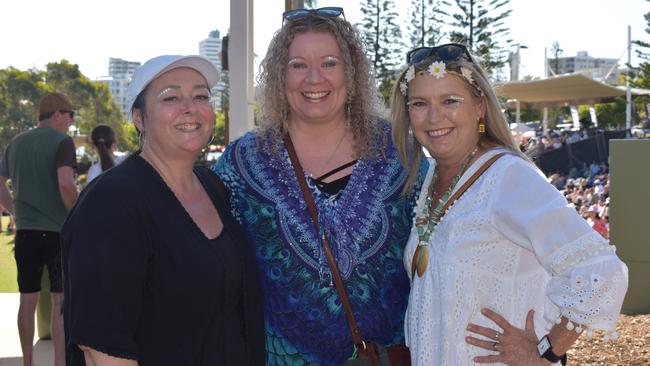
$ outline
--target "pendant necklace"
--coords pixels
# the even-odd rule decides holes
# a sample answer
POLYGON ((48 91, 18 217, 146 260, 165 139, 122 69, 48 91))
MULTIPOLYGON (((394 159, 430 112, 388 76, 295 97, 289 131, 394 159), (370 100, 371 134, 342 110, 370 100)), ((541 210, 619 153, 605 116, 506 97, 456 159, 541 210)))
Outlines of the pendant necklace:
POLYGON ((424 206, 422 209, 421 214, 417 216, 415 221, 419 240, 411 265, 416 267, 418 276, 422 277, 426 270, 428 263, 429 251, 428 246, 431 235, 443 214, 442 210, 449 199, 457 183, 468 167, 470 162, 474 157, 478 150, 477 146, 464 160, 458 172, 453 178, 449 187, 445 193, 439 198, 437 204, 432 206, 435 193, 434 188, 439 176, 439 172, 438 165, 436 165, 432 179, 428 188, 424 206))

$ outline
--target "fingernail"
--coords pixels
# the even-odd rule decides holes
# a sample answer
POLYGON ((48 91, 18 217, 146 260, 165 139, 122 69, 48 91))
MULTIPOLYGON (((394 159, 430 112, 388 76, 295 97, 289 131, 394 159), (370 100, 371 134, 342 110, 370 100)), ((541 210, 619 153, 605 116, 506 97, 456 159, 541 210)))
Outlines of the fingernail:
POLYGON ((481 308, 481 313, 485 314, 487 311, 484 307, 482 310, 481 308))

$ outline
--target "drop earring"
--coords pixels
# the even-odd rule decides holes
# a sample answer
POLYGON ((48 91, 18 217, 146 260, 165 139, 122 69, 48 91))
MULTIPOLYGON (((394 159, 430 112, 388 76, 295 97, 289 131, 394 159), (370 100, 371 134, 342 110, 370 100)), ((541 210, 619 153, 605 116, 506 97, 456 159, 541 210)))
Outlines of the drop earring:
POLYGON ((484 119, 481 117, 480 119, 479 117, 478 132, 481 134, 485 134, 486 130, 486 125, 484 119))

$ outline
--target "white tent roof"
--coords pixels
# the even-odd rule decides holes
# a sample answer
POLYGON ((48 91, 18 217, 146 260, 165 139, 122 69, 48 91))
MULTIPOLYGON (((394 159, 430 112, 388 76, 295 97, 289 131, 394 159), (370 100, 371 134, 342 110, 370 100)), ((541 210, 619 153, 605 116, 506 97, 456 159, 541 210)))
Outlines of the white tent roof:
MULTIPOLYGON (((541 108, 545 107, 590 104, 611 102, 615 97, 626 97, 626 90, 599 82, 581 74, 571 74, 530 81, 519 81, 496 85, 494 89, 498 96, 518 100, 523 108, 541 108)), ((634 89, 631 96, 650 95, 650 91, 641 89, 634 89)))

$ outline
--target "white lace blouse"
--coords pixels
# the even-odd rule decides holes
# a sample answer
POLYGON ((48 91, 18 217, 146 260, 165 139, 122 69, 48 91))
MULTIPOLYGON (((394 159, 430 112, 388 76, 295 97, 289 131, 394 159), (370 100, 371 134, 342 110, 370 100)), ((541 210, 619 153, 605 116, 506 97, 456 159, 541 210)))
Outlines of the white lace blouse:
MULTIPOLYGON (((490 308, 503 316, 513 325, 523 329, 528 310, 535 309, 535 329, 539 338, 545 334, 562 315, 572 322, 566 326, 581 331, 586 326, 588 331, 601 330, 613 334, 627 286, 627 268, 615 254, 615 247, 610 245, 579 216, 576 211, 533 165, 514 155, 506 154, 494 163, 456 202, 442 218, 432 234, 429 246, 429 264, 423 276, 411 278, 411 289, 405 323, 406 342, 411 351, 413 365, 473 365, 472 357, 493 353, 465 343, 467 324, 472 323, 498 329, 496 325, 480 313, 481 308, 490 308)), ((405 252, 404 263, 407 273, 411 276, 411 263, 418 241, 417 230, 413 227, 405 252)), ((496 149, 486 153, 469 167, 456 186, 460 187, 485 161, 501 150, 496 149)), ((432 161, 416 208, 416 215, 421 212, 436 163, 432 161)))

